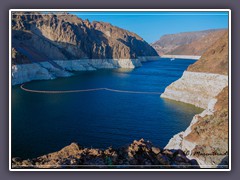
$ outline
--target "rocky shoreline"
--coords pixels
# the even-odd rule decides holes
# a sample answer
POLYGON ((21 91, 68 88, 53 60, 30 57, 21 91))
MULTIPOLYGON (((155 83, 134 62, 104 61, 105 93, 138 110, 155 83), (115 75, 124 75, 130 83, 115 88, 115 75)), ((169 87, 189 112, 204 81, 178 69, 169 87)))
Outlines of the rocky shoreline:
POLYGON ((162 55, 161 58, 171 58, 186 59, 193 60, 197 60, 201 58, 201 56, 191 55, 162 55))
MULTIPOLYGON (((218 130, 219 128, 212 125, 208 127, 210 123, 209 121, 215 121, 217 122, 210 122, 218 124, 228 122, 228 118, 225 114, 228 109, 224 110, 228 105, 225 101, 224 105, 220 104, 220 112, 216 111, 216 106, 219 106, 219 94, 223 94, 223 92, 228 86, 228 76, 216 74, 208 73, 191 72, 185 71, 182 77, 178 80, 174 82, 164 90, 166 91, 160 96, 162 97, 191 104, 204 109, 203 112, 194 116, 189 126, 186 130, 179 133, 173 136, 165 147, 167 149, 180 149, 186 152, 188 158, 193 158, 197 160, 201 168, 215 168, 219 166, 224 167, 228 165, 227 161, 222 162, 228 155, 227 135, 228 131, 225 129, 225 134, 223 142, 216 141, 209 144, 206 142, 210 141, 206 136, 216 139, 220 136, 223 130, 218 130), (206 150, 202 149, 201 150, 197 150, 200 145, 201 148, 202 144, 206 150), (217 134, 210 134, 216 130, 217 130, 217 134), (216 149, 218 149, 219 153, 215 153, 216 149), (202 129, 200 132, 196 129, 202 129), (220 118, 218 114, 222 114, 220 118), (214 118, 217 116, 216 120, 214 118), (222 120, 223 116, 225 118, 222 120), (210 155, 203 155, 208 154, 210 155)), ((222 98, 226 101, 229 95, 224 94, 222 98)), ((221 137, 218 138, 221 140, 221 137)))
POLYGON ((53 79, 59 77, 67 77, 72 75, 71 71, 84 71, 100 69, 127 68, 133 68, 141 66, 141 62, 158 59, 159 57, 156 51, 142 38, 136 34, 105 22, 84 20, 74 15, 66 14, 56 14, 36 12, 12 12, 12 30, 11 34, 12 44, 11 50, 12 68, 12 85, 19 84, 33 80, 53 79))
MULTIPOLYGON (((228 124, 228 117, 226 114, 228 110, 226 109, 216 110, 218 100, 214 98, 209 103, 208 107, 201 113, 194 116, 189 126, 186 130, 179 133, 173 136, 165 147, 167 149, 181 149, 186 153, 188 158, 192 158, 196 159, 199 164, 201 168, 224 168, 228 167, 228 129, 218 128, 218 129, 214 126, 218 126, 228 124)), ((226 91, 226 89, 222 91, 226 91)))
POLYGON ((196 159, 201 167, 206 168, 228 168, 229 158, 228 146, 229 133, 228 129, 229 119, 228 111, 229 113, 228 100, 229 97, 228 90, 228 33, 226 33, 207 50, 198 61, 188 67, 187 71, 185 71, 182 77, 167 87, 165 91, 161 96, 161 97, 192 104, 199 107, 204 108, 203 112, 194 116, 190 125, 186 130, 175 135, 164 148, 175 149, 180 149, 186 152, 188 158, 192 158, 196 159))
POLYGON ((12 85, 20 84, 34 80, 41 80, 54 79, 58 77, 68 77, 72 75, 71 71, 93 71, 99 69, 108 69, 123 68, 127 68, 131 69, 142 66, 142 62, 146 62, 152 60, 156 60, 160 58, 157 56, 149 56, 145 57, 140 57, 137 59, 91 59, 69 60, 59 60, 40 62, 35 63, 25 64, 12 65, 12 85))
POLYGON ((215 98, 223 89, 224 87, 228 86, 228 76, 226 75, 215 74, 211 73, 195 72, 184 71, 184 72, 181 78, 169 85, 161 96, 162 98, 166 98, 191 104, 204 109, 208 108, 208 106, 214 106, 217 100, 215 98))
POLYGON ((73 143, 65 147, 59 151, 55 152, 35 158, 31 159, 23 160, 16 157, 12 159, 12 168, 78 168, 112 168, 110 169, 119 168, 157 168, 155 169, 164 168, 200 168, 196 160, 187 158, 185 153, 181 150, 165 149, 161 149, 155 146, 150 142, 143 139, 137 141, 136 140, 130 145, 115 149, 110 147, 106 149, 102 149, 84 148, 77 144, 78 143, 73 143))

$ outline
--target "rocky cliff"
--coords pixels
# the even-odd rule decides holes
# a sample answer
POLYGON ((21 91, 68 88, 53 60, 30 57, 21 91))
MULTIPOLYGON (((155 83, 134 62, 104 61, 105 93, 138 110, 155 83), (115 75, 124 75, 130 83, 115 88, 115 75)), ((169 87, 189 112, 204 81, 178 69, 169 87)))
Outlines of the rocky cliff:
POLYGON ((199 168, 197 161, 193 159, 192 160, 188 159, 183 151, 179 150, 175 150, 161 149, 157 147, 153 146, 152 142, 142 140, 136 141, 136 140, 131 144, 127 146, 116 149, 111 148, 103 149, 84 148, 75 143, 65 147, 61 150, 56 152, 45 155, 32 159, 23 160, 19 158, 12 158, 12 168, 199 168))
POLYGON ((174 149, 181 149, 187 153, 189 158, 194 158, 197 160, 201 167, 220 167, 227 168, 228 164, 228 88, 228 33, 225 33, 222 37, 209 48, 196 63, 190 65, 181 78, 167 87, 161 97, 167 98, 192 104, 204 108, 204 110, 201 114, 195 115, 189 127, 183 132, 181 132, 173 137, 165 148, 174 149))
POLYGON ((175 135, 169 142, 165 148, 172 149, 181 149, 186 153, 188 158, 193 158, 197 160, 201 167, 206 168, 228 168, 228 162, 229 148, 228 141, 229 137, 228 132, 229 119, 228 112, 228 85, 216 96, 217 102, 214 104, 212 104, 201 113, 194 116, 192 121, 190 125, 186 130, 175 135))
POLYGON ((196 72, 201 72, 212 73, 217 74, 228 75, 228 58, 229 54, 228 50, 229 46, 228 41, 228 33, 226 32, 223 34, 222 34, 220 39, 209 47, 207 51, 202 55, 200 60, 193 64, 188 67, 187 71, 196 72))
POLYGON ((53 60, 71 60, 87 58, 90 59, 135 59, 139 56, 157 56, 156 51, 140 37, 134 33, 128 31, 104 22, 90 22, 87 20, 83 20, 74 15, 66 14, 47 14, 35 12, 17 12, 12 14, 12 46, 14 49, 12 54, 21 54, 18 56, 13 56, 13 63, 16 64, 25 63, 27 58, 29 62, 53 60))
POLYGON ((21 64, 13 64, 12 67, 12 85, 21 84, 25 82, 26 82, 34 80, 39 80, 54 79, 58 77, 68 77, 72 75, 71 71, 91 71, 99 69, 103 69, 124 68, 132 68, 139 67, 142 65, 140 60, 138 59, 115 59, 117 60, 111 59, 82 59, 78 60, 55 60, 44 62, 33 63, 21 64))
POLYGON ((156 59, 158 56, 157 52, 147 43, 140 37, 136 34, 104 22, 91 22, 66 13, 60 14, 47 14, 35 12, 17 12, 12 14, 12 85, 18 84, 32 80, 49 79, 53 79, 57 77, 63 77, 70 76, 72 73, 68 71, 78 71, 93 70, 105 68, 133 68, 141 66, 141 62, 145 62, 149 59, 156 59))
POLYGON ((209 48, 202 56, 198 61, 188 67, 187 71, 184 72, 182 77, 178 80, 169 85, 165 90, 161 97, 172 99, 185 102, 185 103, 189 103, 202 108, 207 108, 209 101, 222 91, 222 89, 228 85, 228 33, 225 33, 222 37, 209 48))
POLYGON ((182 33, 165 35, 163 36, 157 41, 152 44, 152 47, 154 47, 160 56, 165 55, 191 55, 200 56, 214 43, 225 33, 228 31, 226 30, 221 29, 219 30, 210 30, 204 31, 190 32, 186 32, 182 33))
POLYGON ((222 89, 228 85, 228 76, 216 74, 208 73, 193 72, 185 71, 180 79, 174 82, 167 87, 161 97, 183 102, 195 105, 196 106, 204 109, 208 107, 210 101, 222 91, 222 89))

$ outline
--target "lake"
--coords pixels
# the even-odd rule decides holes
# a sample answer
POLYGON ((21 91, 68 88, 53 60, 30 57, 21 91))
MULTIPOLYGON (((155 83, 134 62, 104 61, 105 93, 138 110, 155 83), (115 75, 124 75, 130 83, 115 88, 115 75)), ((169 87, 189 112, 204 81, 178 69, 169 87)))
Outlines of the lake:
MULTIPOLYGON (((44 94, 27 92, 22 90, 19 85, 12 87, 12 125, 11 129, 12 137, 12 157, 32 158, 52 152, 57 151, 73 142, 78 142, 82 147, 106 148, 111 146, 115 148, 129 144, 134 140, 138 140, 143 138, 152 142, 155 146, 164 147, 168 142, 172 136, 186 129, 189 125, 194 115, 201 112, 203 110, 191 105, 161 98, 159 94, 137 94, 106 91, 106 90, 87 92, 60 94, 44 94)), ((183 72, 191 64, 196 60, 177 60, 171 61, 168 58, 144 63, 142 67, 130 70, 122 69, 101 70, 84 72, 76 72, 75 76, 51 80, 33 81, 25 84, 24 87, 36 90, 72 90, 98 88, 108 88, 129 91, 156 92, 162 93, 167 86, 181 77, 183 72)))

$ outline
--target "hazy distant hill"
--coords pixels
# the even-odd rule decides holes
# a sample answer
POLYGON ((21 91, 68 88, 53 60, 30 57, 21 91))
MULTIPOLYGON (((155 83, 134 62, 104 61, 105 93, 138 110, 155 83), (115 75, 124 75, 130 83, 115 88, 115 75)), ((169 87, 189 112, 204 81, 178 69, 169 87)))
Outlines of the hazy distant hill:
POLYGON ((159 40, 153 43, 152 45, 158 53, 160 55, 168 54, 171 55, 202 55, 206 50, 209 47, 221 37, 227 30, 221 29, 217 30, 211 30, 192 32, 187 32, 175 34, 171 34, 162 36, 159 40))

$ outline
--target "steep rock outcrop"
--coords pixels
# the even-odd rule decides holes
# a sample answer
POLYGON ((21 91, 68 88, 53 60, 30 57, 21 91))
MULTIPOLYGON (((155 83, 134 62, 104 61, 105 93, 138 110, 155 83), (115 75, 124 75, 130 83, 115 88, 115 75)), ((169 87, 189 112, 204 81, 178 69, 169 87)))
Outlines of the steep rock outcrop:
POLYGON ((47 62, 42 62, 40 63, 23 64, 19 65, 12 65, 12 71, 11 69, 12 77, 12 85, 20 84, 33 80, 41 80, 54 79, 57 77, 68 77, 72 75, 72 73, 65 71, 59 69, 54 67, 53 65, 47 62))
POLYGON ((228 83, 228 33, 226 33, 214 44, 207 50, 197 62, 189 66, 188 70, 184 72, 183 76, 178 80, 167 87, 161 97, 164 97, 189 103, 199 106, 205 109, 201 114, 195 115, 189 127, 183 132, 181 132, 173 137, 169 142, 165 148, 174 149, 181 149, 187 153, 189 158, 194 158, 197 160, 201 167, 208 168, 212 168, 216 167, 221 168, 228 168, 228 137, 229 139, 228 129, 228 83))
MULTIPOLYGON (((46 14, 34 12, 18 12, 12 14, 12 45, 15 50, 21 53, 31 61, 63 60, 71 60, 87 58, 90 59, 135 59, 139 56, 158 56, 155 50, 139 36, 133 33, 104 22, 93 22, 91 23, 87 20, 83 20, 74 15, 66 14, 46 14)), ((17 58, 13 63, 22 63, 21 58, 17 58)))
POLYGON ((180 79, 174 82, 166 88, 164 92, 161 96, 162 98, 166 98, 191 104, 204 109, 208 107, 209 101, 219 94, 222 90, 222 89, 228 85, 228 76, 224 75, 210 73, 206 73, 194 72, 185 71, 180 79))
POLYGON ((222 37, 207 50, 198 61, 188 67, 187 71, 184 72, 182 77, 178 80, 174 82, 164 90, 166 91, 160 96, 162 97, 177 100, 196 105, 197 107, 207 108, 209 100, 213 98, 222 91, 222 89, 228 85, 228 75, 227 77, 228 71, 228 33, 225 33, 222 37))
POLYGON ((157 52, 152 47, 136 34, 104 22, 97 22, 95 21, 91 23, 87 20, 83 20, 74 15, 66 14, 68 13, 54 14, 47 14, 35 12, 17 12, 12 14, 12 85, 18 84, 32 80, 51 79, 58 77, 65 77, 71 75, 70 71, 83 71, 100 69, 105 68, 109 69, 114 68, 133 68, 141 66, 141 63, 153 58, 158 58, 157 52))
POLYGON ((15 168, 199 168, 198 163, 193 158, 192 160, 188 159, 183 151, 179 150, 173 150, 161 149, 157 147, 153 146, 152 142, 142 140, 136 141, 136 140, 131 144, 127 146, 116 149, 111 148, 103 149, 84 148, 75 143, 65 147, 62 150, 45 155, 32 159, 23 160, 19 158, 12 158, 12 167, 15 168))
POLYGON ((218 41, 211 45, 213 46, 209 47, 207 51, 202 55, 200 60, 193 64, 188 67, 187 71, 196 72, 202 72, 213 73, 217 74, 228 75, 228 59, 229 54, 228 52, 229 48, 228 43, 228 32, 225 32, 218 41))
POLYGON ((100 69, 105 69, 124 68, 133 69, 131 68, 139 67, 142 65, 139 59, 120 59, 116 60, 112 59, 82 59, 80 60, 57 60, 46 62, 39 62, 35 63, 23 64, 12 65, 12 85, 20 84, 34 80, 39 80, 54 79, 58 77, 68 77, 72 75, 71 71, 90 71, 100 69))
POLYGON ((217 100, 216 104, 209 103, 209 107, 200 114, 195 115, 190 125, 186 130, 175 135, 164 148, 171 149, 181 149, 186 153, 188 158, 193 158, 197 160, 201 167, 206 168, 228 168, 228 157, 229 153, 228 148, 228 140, 229 136, 228 131, 228 122, 229 118, 228 113, 228 87, 225 87, 218 95, 216 98, 217 100))

